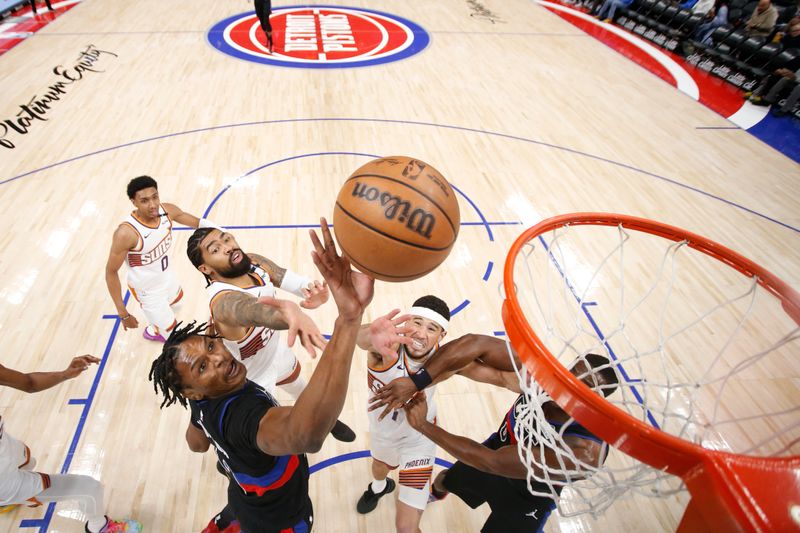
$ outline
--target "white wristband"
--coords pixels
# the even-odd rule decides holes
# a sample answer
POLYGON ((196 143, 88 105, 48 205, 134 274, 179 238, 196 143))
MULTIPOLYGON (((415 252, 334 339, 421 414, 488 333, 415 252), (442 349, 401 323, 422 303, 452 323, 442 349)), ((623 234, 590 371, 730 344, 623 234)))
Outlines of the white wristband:
POLYGON ((198 228, 213 228, 222 230, 223 228, 218 224, 205 218, 201 218, 200 220, 199 218, 199 223, 198 228))
POLYGON ((287 269, 283 277, 280 288, 285 291, 290 292, 301 298, 305 298, 302 292, 303 289, 308 289, 309 285, 313 282, 313 280, 295 273, 287 269))

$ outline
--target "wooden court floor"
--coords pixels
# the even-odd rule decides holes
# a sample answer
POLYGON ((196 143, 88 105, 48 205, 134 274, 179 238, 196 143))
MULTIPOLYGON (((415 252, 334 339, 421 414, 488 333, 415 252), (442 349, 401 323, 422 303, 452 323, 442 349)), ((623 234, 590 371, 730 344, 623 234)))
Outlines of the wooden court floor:
MULTIPOLYGON (((800 283, 800 177, 797 164, 741 130, 696 128, 730 126, 724 119, 529 0, 486 0, 479 3, 497 17, 473 17, 476 2, 454 0, 397 2, 352 0, 346 5, 384 11, 410 19, 426 29, 432 41, 424 51, 403 61, 355 69, 288 69, 242 61, 219 53, 206 42, 206 31, 221 19, 253 9, 248 1, 86 0, 0 58, 0 119, 13 119, 29 101, 56 81, 55 69, 91 55, 91 67, 24 133, 6 132, 15 148, 0 147, 0 329, 3 334, 2 364, 25 371, 62 369, 73 355, 90 353, 105 357, 101 368, 36 396, 3 389, 0 398, 6 430, 30 444, 42 471, 57 472, 68 462, 69 472, 93 475, 105 484, 108 515, 137 517, 149 532, 198 532, 225 503, 225 481, 215 470, 215 456, 191 454, 183 440, 188 414, 177 406, 161 412, 146 372, 160 347, 118 326, 104 282, 104 267, 113 230, 131 208, 124 189, 130 178, 146 173, 158 180, 162 199, 230 227, 246 250, 261 253, 294 270, 313 274, 307 228, 331 213, 338 187, 353 170, 374 156, 411 155, 436 166, 458 190, 463 223, 457 245, 442 267, 422 279, 402 285, 379 283, 367 319, 410 304, 417 296, 434 292, 456 310, 450 335, 502 332, 500 280, 505 254, 520 230, 545 217, 573 211, 609 211, 653 218, 706 235, 762 264, 797 288, 800 283)), ((393 532, 394 502, 385 500, 370 516, 357 515, 354 504, 369 481, 368 459, 356 457, 319 470, 310 479, 316 532, 393 532)), ((496 429, 515 395, 455 378, 437 389, 441 424, 450 431, 482 440, 496 429)), ((686 498, 658 501, 641 498, 619 502, 601 516, 551 517, 545 531, 671 531, 677 526, 686 498)), ((368 449, 365 354, 357 354, 342 418, 358 433, 357 441, 346 445, 329 440, 311 464, 368 449)), ((73 503, 61 503, 50 516, 45 508, 24 509, 0 516, 0 531, 83 531, 80 513, 73 503)), ((422 518, 422 531, 479 531, 488 510, 472 510, 453 497, 429 507, 422 518)), ((187 231, 177 231, 173 260, 187 296, 179 319, 207 318, 204 281, 185 258, 187 231)), ((324 332, 330 332, 336 313, 332 302, 311 313, 324 332)), ((299 353, 307 377, 315 363, 299 353)), ((128 308, 142 320, 142 313, 134 303, 128 308)))

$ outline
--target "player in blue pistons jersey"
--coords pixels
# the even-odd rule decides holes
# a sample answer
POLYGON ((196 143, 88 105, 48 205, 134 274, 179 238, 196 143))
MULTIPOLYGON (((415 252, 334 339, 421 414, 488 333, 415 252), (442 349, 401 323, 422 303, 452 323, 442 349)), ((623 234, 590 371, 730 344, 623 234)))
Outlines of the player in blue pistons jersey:
MULTIPOLYGON (((308 492, 308 464, 305 454, 319 451, 326 436, 331 431, 344 404, 354 350, 364 310, 372 299, 374 279, 352 270, 348 261, 338 255, 326 221, 322 218, 321 227, 324 245, 312 231, 313 260, 326 282, 337 306, 338 314, 330 340, 325 347, 311 379, 292 407, 281 406, 263 388, 248 380, 246 366, 234 357, 220 338, 203 334, 205 325, 179 327, 170 335, 160 356, 153 362, 150 375, 157 391, 164 395, 162 407, 177 402, 191 407, 191 421, 186 431, 186 439, 191 451, 202 453, 214 446, 219 463, 229 479, 227 512, 237 520, 241 531, 248 533, 308 532, 313 525, 313 508, 308 492)), ((283 315, 280 299, 272 303, 277 310, 269 325, 274 328, 286 324, 290 330, 297 327, 298 314, 283 315)))
MULTIPOLYGON (((440 500, 450 491, 474 509, 487 502, 491 511, 481 533, 531 533, 541 531, 555 504, 551 498, 534 495, 527 488, 527 467, 520 461, 515 434, 518 414, 526 408, 527 397, 521 393, 506 415, 497 431, 482 443, 450 433, 427 420, 427 406, 424 395, 415 394, 430 384, 439 382, 457 372, 477 381, 495 384, 522 393, 508 353, 509 346, 503 339, 481 335, 466 335, 441 347, 437 355, 426 364, 425 380, 400 378, 387 385, 376 395, 373 408, 385 407, 387 411, 404 405, 408 424, 454 456, 458 460, 450 469, 442 471, 433 482, 432 496, 440 500)), ((605 460, 603 442, 576 422, 547 396, 543 395, 539 400, 548 423, 563 432, 565 445, 569 446, 574 456, 583 463, 600 466, 605 460)), ((596 354, 587 354, 569 369, 589 387, 606 396, 616 390, 618 378, 607 358, 596 354)), ((568 459, 548 452, 544 455, 548 466, 557 469, 573 467, 568 459)), ((548 485, 532 483, 532 488, 540 492, 550 493, 548 485)), ((561 487, 556 487, 556 493, 560 495, 561 487)))

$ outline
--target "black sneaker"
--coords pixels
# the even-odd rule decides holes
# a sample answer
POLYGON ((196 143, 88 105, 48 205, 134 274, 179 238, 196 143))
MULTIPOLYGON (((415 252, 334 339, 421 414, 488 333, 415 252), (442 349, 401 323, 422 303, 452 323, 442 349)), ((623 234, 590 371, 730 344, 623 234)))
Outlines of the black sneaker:
POLYGON ((341 421, 337 420, 336 423, 330 433, 335 439, 344 442, 353 442, 356 436, 352 429, 341 421))
POLYGON ((374 510, 377 506, 378 502, 381 497, 394 491, 396 484, 391 478, 386 478, 386 486, 383 491, 377 494, 373 492, 370 482, 366 491, 362 495, 357 503, 357 512, 361 514, 366 514, 374 510))

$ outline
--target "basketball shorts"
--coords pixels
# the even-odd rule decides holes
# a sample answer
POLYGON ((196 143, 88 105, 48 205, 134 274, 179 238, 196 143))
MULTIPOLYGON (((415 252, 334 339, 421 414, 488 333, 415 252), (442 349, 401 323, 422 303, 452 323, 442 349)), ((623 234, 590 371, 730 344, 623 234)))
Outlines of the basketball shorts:
POLYGON ((388 436, 382 436, 375 431, 371 432, 371 440, 370 453, 373 458, 384 463, 393 469, 399 467, 398 479, 399 483, 398 499, 405 504, 422 511, 426 508, 430 492, 431 477, 435 460, 436 446, 432 441, 415 431, 409 428, 409 432, 398 439, 396 435, 388 436))
POLYGON ((183 292, 179 282, 170 269, 158 277, 158 283, 144 283, 140 285, 129 284, 130 291, 134 297, 140 304, 148 323, 154 325, 164 337, 168 336, 169 329, 174 325, 176 318, 172 307, 180 302, 183 296, 183 292))
POLYGON ((5 432, 0 438, 0 505, 21 504, 31 506, 40 505, 35 496, 50 487, 49 475, 29 470, 36 462, 30 457, 30 451, 27 446, 5 432))
POLYGON ((447 472, 444 479, 445 488, 460 498, 468 505, 474 509, 487 502, 490 507, 491 512, 480 533, 537 533, 542 532, 546 521, 555 506, 554 502, 551 498, 533 496, 526 491, 524 493, 507 478, 483 472, 458 461, 447 472))

